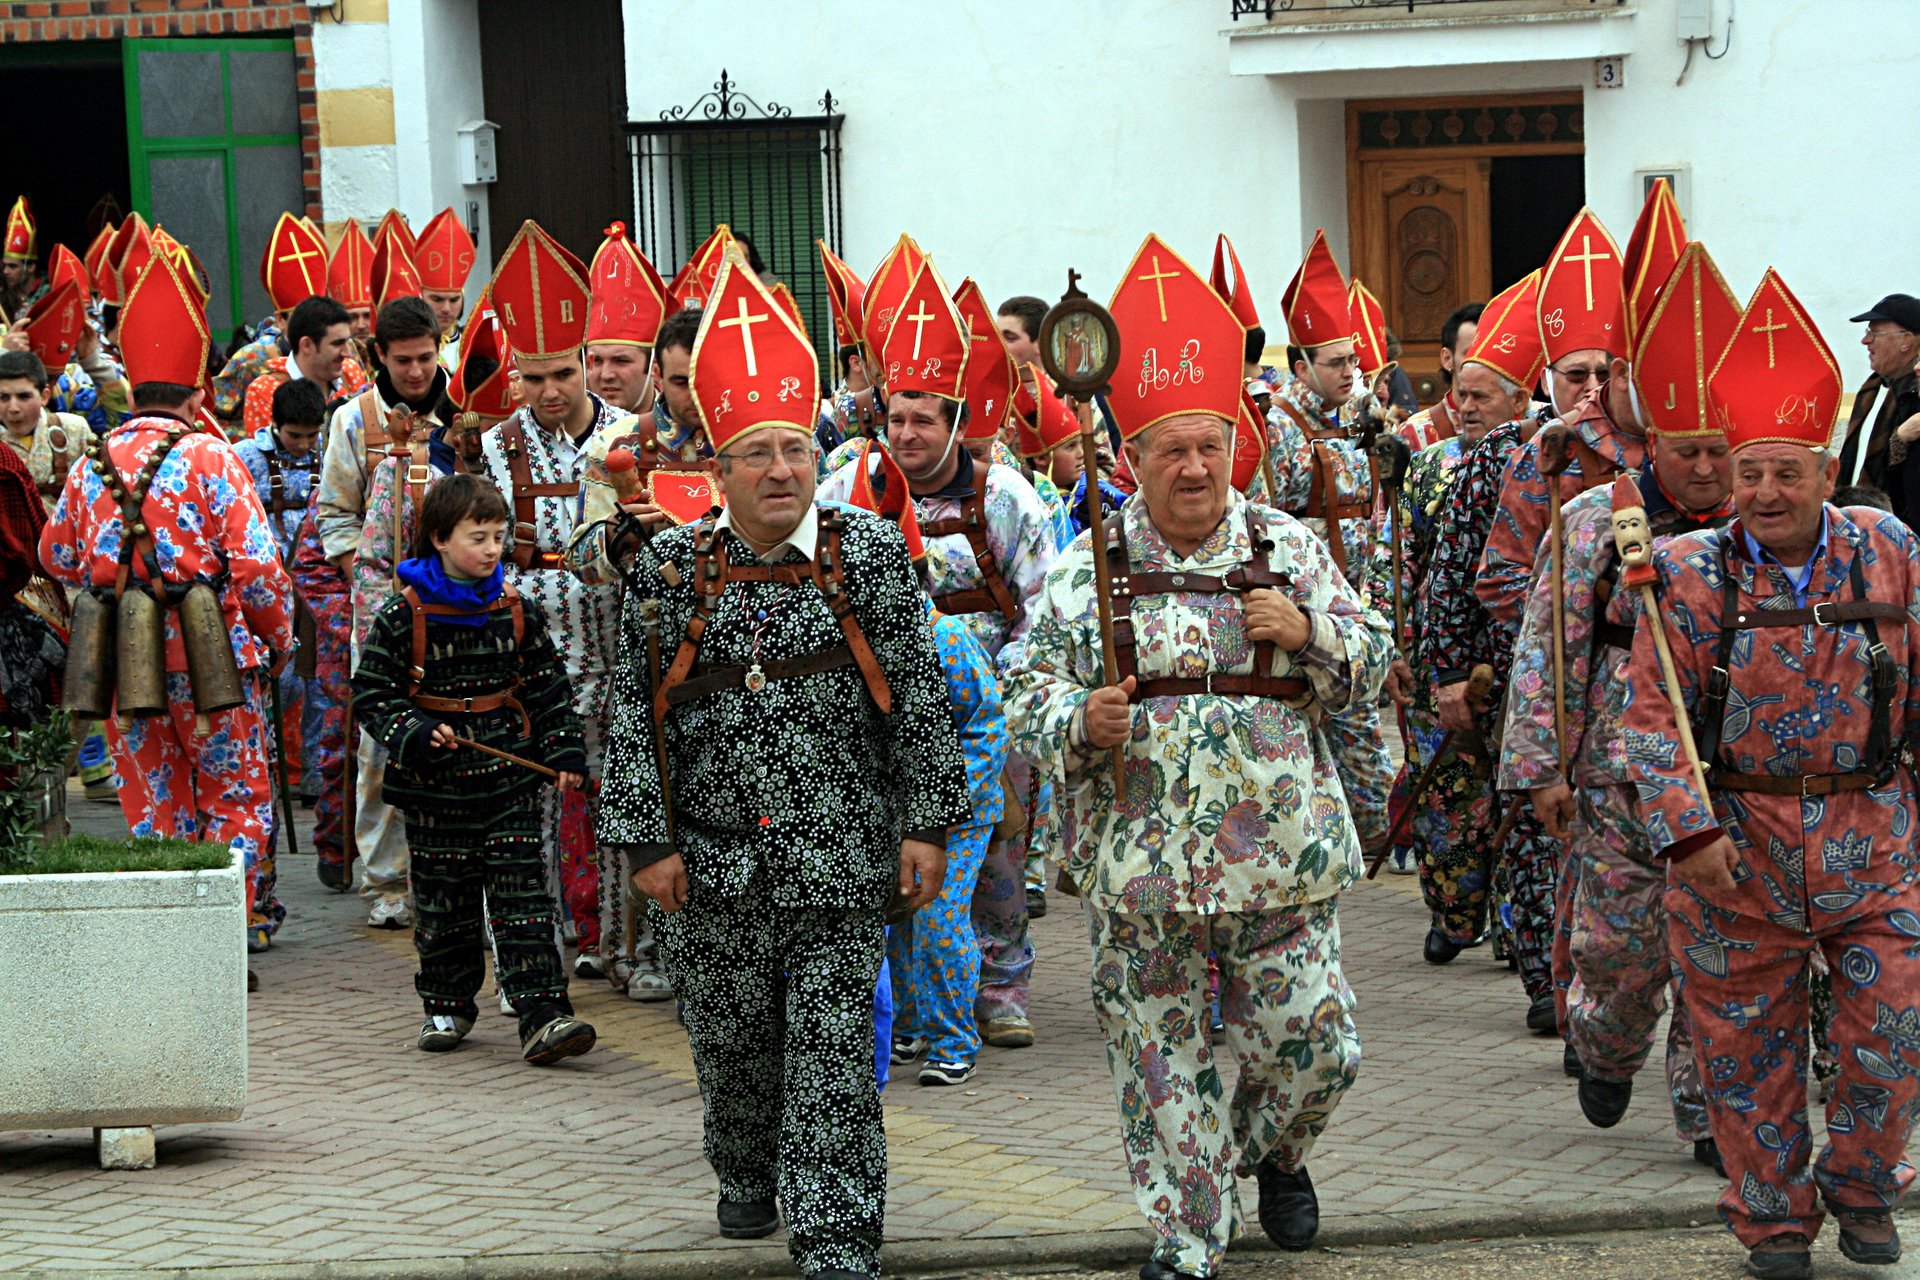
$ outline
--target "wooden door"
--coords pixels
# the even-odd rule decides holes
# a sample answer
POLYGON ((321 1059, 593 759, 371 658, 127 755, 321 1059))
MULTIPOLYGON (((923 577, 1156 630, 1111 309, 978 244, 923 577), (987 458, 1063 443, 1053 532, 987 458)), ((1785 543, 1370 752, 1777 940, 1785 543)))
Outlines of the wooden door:
POLYGON ((1441 329, 1447 315, 1466 300, 1487 298, 1490 287, 1489 159, 1436 154, 1355 159, 1358 181, 1350 193, 1350 226, 1354 273, 1380 297, 1388 325, 1402 345, 1401 360, 1423 405, 1437 401, 1445 388, 1438 374, 1441 329))

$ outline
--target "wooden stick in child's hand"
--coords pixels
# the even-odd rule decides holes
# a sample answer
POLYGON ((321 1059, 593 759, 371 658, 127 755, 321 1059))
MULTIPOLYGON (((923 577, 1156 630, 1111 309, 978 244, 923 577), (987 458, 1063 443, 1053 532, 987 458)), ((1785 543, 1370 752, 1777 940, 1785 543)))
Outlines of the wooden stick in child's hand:
MULTIPOLYGON (((480 743, 472 739, 455 735, 454 742, 459 746, 470 747, 483 753, 524 768, 555 781, 560 777, 559 771, 512 753, 480 743)), ((598 782, 592 779, 584 779, 582 790, 590 794, 598 789, 598 782)))

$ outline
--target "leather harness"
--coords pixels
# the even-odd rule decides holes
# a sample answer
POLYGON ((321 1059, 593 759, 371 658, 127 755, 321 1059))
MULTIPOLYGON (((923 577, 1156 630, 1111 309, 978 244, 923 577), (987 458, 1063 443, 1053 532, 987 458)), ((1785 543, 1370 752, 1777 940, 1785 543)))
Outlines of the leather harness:
MULTIPOLYGON (((1123 529, 1112 527, 1106 552, 1112 589, 1115 660, 1114 684, 1137 675, 1136 658, 1137 644, 1132 617, 1134 601, 1138 596, 1180 593, 1205 595, 1238 594, 1261 588, 1286 589, 1291 578, 1271 569, 1272 542, 1262 521, 1250 506, 1246 513, 1253 558, 1221 576, 1181 571, 1134 571, 1123 529)), ((1151 697, 1213 695, 1264 697, 1277 700, 1296 699, 1309 691, 1308 681, 1299 677, 1277 677, 1270 674, 1278 650, 1272 641, 1253 642, 1253 673, 1208 674, 1202 677, 1157 677, 1138 681, 1129 702, 1134 704, 1151 697)))
POLYGON ((580 492, 578 482, 533 483, 527 454, 523 423, 516 415, 500 426, 500 442, 509 467, 514 515, 514 542, 509 558, 521 570, 564 571, 563 551, 545 551, 538 548, 537 500, 541 498, 574 497, 580 492))
POLYGON ((1695 734, 1711 787, 1776 795, 1821 796, 1869 789, 1887 784, 1898 765, 1910 759, 1905 739, 1896 745, 1890 741, 1890 714, 1897 681, 1894 663, 1886 647, 1880 619, 1906 619, 1902 604, 1870 600, 1860 557, 1856 553, 1848 571, 1854 599, 1840 602, 1824 601, 1807 608, 1739 610, 1737 581, 1721 552, 1722 597, 1722 629, 1714 665, 1707 679, 1695 734), (1872 686, 1871 724, 1861 767, 1847 772, 1790 777, 1739 772, 1720 764, 1719 753, 1731 683, 1728 662, 1738 632, 1810 625, 1836 628, 1850 622, 1866 622, 1872 686))
POLYGON ((72 464, 81 454, 69 450, 72 441, 60 419, 61 414, 51 411, 47 415, 47 437, 50 455, 49 480, 37 486, 42 497, 56 502, 64 490, 72 464))
POLYGON ((423 603, 413 586, 406 587, 402 593, 412 611, 411 644, 407 697, 422 710, 443 713, 475 714, 506 708, 518 715, 529 741, 532 736, 531 720, 516 696, 522 682, 517 676, 505 688, 485 694, 455 698, 421 694, 419 690, 425 678, 424 664, 427 656, 427 622, 429 617, 457 617, 489 616, 503 609, 511 610, 514 652, 518 652, 524 640, 525 620, 522 598, 511 582, 503 582, 502 595, 496 604, 485 610, 464 610, 452 606, 423 603))
POLYGON ((856 665, 876 706, 884 715, 892 711, 891 689, 860 627, 845 589, 842 553, 843 518, 836 509, 824 509, 819 516, 822 545, 814 558, 802 564, 732 565, 714 515, 705 516, 695 528, 694 574, 695 606, 678 649, 658 687, 654 700, 654 720, 662 724, 671 708, 717 691, 742 686, 756 691, 769 682, 856 665), (729 582, 774 582, 796 586, 809 581, 817 588, 844 635, 844 643, 818 653, 744 666, 697 666, 702 638, 729 582))
POLYGON ((989 543, 985 507, 984 467, 972 492, 960 500, 961 515, 921 522, 922 537, 929 538, 959 534, 965 536, 981 575, 981 586, 946 593, 933 598, 936 609, 948 614, 962 614, 998 612, 1010 622, 1018 615, 1018 609, 997 558, 989 543))
MULTIPOLYGON (((268 479, 269 495, 265 505, 269 515, 276 518, 290 510, 304 510, 307 505, 305 499, 295 500, 289 495, 282 465, 273 452, 269 451, 264 456, 268 479)), ((287 463, 284 470, 314 472, 318 469, 313 461, 287 463)))
POLYGON ((1348 519, 1371 519, 1374 510, 1377 487, 1369 465, 1369 489, 1366 499, 1341 500, 1338 495, 1338 459, 1330 441, 1347 439, 1345 430, 1316 425, 1295 405, 1284 397, 1276 396, 1273 402, 1279 406, 1310 441, 1313 461, 1309 490, 1304 515, 1325 521, 1326 542, 1337 567, 1344 577, 1347 571, 1341 521, 1348 519))

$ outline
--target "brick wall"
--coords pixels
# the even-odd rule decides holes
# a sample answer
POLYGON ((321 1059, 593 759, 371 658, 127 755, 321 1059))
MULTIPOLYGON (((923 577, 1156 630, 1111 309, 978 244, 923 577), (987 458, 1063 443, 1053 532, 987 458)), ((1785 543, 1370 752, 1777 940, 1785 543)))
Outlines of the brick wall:
POLYGON ((300 0, 270 0, 254 3, 243 0, 14 0, 0 4, 0 44, 11 43, 246 35, 293 37, 306 213, 316 219, 322 216, 318 118, 309 5, 300 0))

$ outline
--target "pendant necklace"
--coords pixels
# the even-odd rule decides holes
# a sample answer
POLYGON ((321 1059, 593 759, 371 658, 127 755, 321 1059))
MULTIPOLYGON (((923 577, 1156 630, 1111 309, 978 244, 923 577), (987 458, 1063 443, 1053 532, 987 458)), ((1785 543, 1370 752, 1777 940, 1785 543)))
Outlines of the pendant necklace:
POLYGON ((793 589, 787 586, 772 603, 752 610, 753 625, 750 664, 743 678, 744 687, 749 691, 757 693, 765 689, 769 681, 761 666, 760 653, 762 640, 772 619, 793 589))

